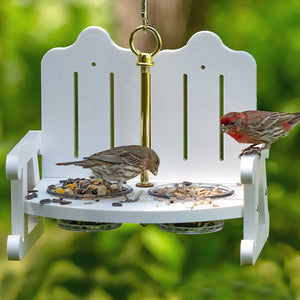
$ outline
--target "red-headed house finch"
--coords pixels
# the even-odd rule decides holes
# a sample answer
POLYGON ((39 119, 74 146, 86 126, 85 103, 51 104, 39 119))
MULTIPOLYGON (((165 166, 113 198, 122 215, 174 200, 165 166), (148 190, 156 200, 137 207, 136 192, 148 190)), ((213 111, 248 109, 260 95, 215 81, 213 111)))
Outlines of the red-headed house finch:
POLYGON ((290 130, 296 126, 300 121, 300 113, 287 113, 279 112, 257 111, 246 111, 242 112, 230 112, 221 117, 221 132, 229 134, 232 137, 239 143, 248 143, 252 145, 242 151, 241 155, 248 153, 260 153, 260 149, 255 147, 256 145, 265 144, 262 149, 266 149, 270 148, 271 144, 280 138, 286 136, 290 130))
POLYGON ((135 177, 145 170, 149 170, 153 175, 157 175, 160 162, 159 157, 155 151, 147 147, 136 145, 129 145, 125 146, 122 146, 99 152, 87 157, 84 157, 84 160, 69 162, 57 163, 57 165, 76 165, 85 168, 90 168, 95 176, 106 181, 118 181, 118 189, 122 190, 122 185, 124 181, 129 180, 135 177))

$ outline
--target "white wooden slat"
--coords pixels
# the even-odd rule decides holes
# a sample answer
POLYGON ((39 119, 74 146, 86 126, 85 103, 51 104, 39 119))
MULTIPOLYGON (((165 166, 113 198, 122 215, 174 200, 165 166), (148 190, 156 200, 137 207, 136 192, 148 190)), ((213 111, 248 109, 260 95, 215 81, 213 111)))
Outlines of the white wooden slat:
POLYGON ((51 50, 48 54, 47 60, 42 60, 42 145, 41 154, 42 152, 43 165, 42 176, 54 176, 55 172, 61 173, 54 165, 54 161, 64 160, 73 156, 74 150, 74 135, 72 134, 74 129, 74 109, 73 105, 74 101, 74 85, 73 70, 68 64, 68 59, 61 50, 55 51, 55 56, 51 55, 54 51, 51 50))
POLYGON ((91 72, 84 73, 82 69, 78 74, 78 118, 79 150, 78 157, 81 158, 92 154, 98 152, 102 149, 106 149, 110 147, 110 103, 109 80, 109 74, 98 74, 97 70, 92 70, 94 74, 90 74, 91 72))
POLYGON ((151 146, 159 154, 161 163, 158 176, 160 180, 173 180, 178 176, 178 172, 183 169, 184 164, 183 157, 183 72, 176 71, 177 66, 175 63, 176 59, 173 51, 167 51, 162 53, 154 59, 155 63, 151 69, 152 83, 151 89, 152 97, 152 129, 151 146), (169 69, 168 65, 173 65, 173 68, 169 69))
POLYGON ((116 55, 116 59, 114 63, 114 85, 115 89, 114 92, 115 138, 115 146, 135 144, 140 144, 140 93, 141 95, 140 86, 140 68, 136 65, 137 57, 127 49, 128 50, 122 52, 121 55, 116 55))
MULTIPOLYGON (((257 91, 256 64, 252 56, 247 53, 242 51, 238 52, 231 51, 230 52, 232 57, 227 64, 227 69, 224 73, 224 114, 233 111, 256 110, 256 89, 257 91)), ((238 153, 248 145, 239 144, 228 135, 224 135, 224 143, 225 167, 229 169, 238 151, 238 153)))

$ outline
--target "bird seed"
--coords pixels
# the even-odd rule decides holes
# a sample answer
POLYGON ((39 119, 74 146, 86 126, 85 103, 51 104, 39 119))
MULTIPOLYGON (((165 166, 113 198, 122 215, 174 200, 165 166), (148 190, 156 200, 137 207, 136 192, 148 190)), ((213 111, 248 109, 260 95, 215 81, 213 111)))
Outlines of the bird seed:
POLYGON ((67 205, 73 203, 71 202, 73 201, 63 200, 59 203, 62 205, 67 205))
POLYGON ((52 201, 52 203, 61 203, 62 199, 63 198, 53 198, 52 201))
POLYGON ((48 204, 52 202, 51 199, 43 199, 38 202, 41 204, 48 204))
POLYGON ((25 196, 26 201, 27 200, 31 200, 38 197, 38 194, 35 192, 30 192, 29 190, 28 195, 25 196))
POLYGON ((165 198, 170 200, 170 203, 174 203, 178 200, 191 201, 198 201, 203 200, 206 202, 208 201, 210 205, 212 201, 207 199, 209 199, 226 197, 232 195, 234 191, 222 186, 216 185, 195 184, 190 182, 185 181, 182 183, 178 183, 166 185, 159 186, 149 191, 150 195, 165 198))
POLYGON ((117 184, 112 184, 108 182, 101 179, 88 178, 77 178, 73 179, 68 177, 68 179, 59 181, 59 184, 56 185, 52 184, 48 186, 47 191, 49 193, 55 195, 59 197, 75 199, 95 199, 98 197, 112 197, 121 196, 133 190, 129 187, 123 186, 122 191, 119 190, 117 184))

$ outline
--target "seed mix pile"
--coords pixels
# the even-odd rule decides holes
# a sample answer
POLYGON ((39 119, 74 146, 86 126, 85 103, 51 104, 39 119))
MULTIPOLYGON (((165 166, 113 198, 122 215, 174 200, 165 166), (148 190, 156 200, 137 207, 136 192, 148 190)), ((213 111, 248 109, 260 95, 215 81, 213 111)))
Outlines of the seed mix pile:
MULTIPOLYGON (((70 178, 65 180, 61 180, 59 185, 49 185, 47 191, 52 194, 63 197, 67 198, 80 199, 94 199, 99 196, 113 196, 122 195, 121 191, 118 188, 118 184, 111 184, 105 181, 100 179, 96 179, 76 178, 74 179, 70 178)), ((127 189, 123 187, 123 191, 124 193, 127 189)))
POLYGON ((201 200, 207 198, 220 197, 225 192, 216 187, 212 189, 205 188, 200 186, 196 184, 186 185, 185 184, 179 185, 180 184, 169 187, 167 186, 153 191, 159 196, 168 198, 172 198, 190 200, 201 200))

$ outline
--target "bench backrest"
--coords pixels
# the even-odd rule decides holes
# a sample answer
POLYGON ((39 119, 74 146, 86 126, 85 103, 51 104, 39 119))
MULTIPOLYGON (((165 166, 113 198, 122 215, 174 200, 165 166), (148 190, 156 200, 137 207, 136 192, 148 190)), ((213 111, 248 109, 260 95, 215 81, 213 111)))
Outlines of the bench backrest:
MULTIPOLYGON (((163 181, 185 181, 228 183, 237 183, 240 179, 240 161, 238 157, 242 146, 229 137, 220 135, 220 115, 230 111, 241 111, 256 108, 256 63, 252 56, 242 51, 234 51, 226 47, 217 35, 206 30, 193 35, 185 47, 175 50, 163 50, 153 59, 155 63, 151 70, 151 111, 152 127, 151 146, 160 155, 161 163, 158 176, 152 179, 163 181)), ((140 67, 136 66, 137 57, 128 49, 121 48, 115 44, 104 29, 93 26, 84 30, 73 45, 65 48, 55 48, 46 53, 42 61, 42 177, 69 177, 88 176, 90 172, 79 167, 73 166, 64 167, 55 165, 56 162, 71 161, 116 146, 130 144, 140 144, 140 67)))

